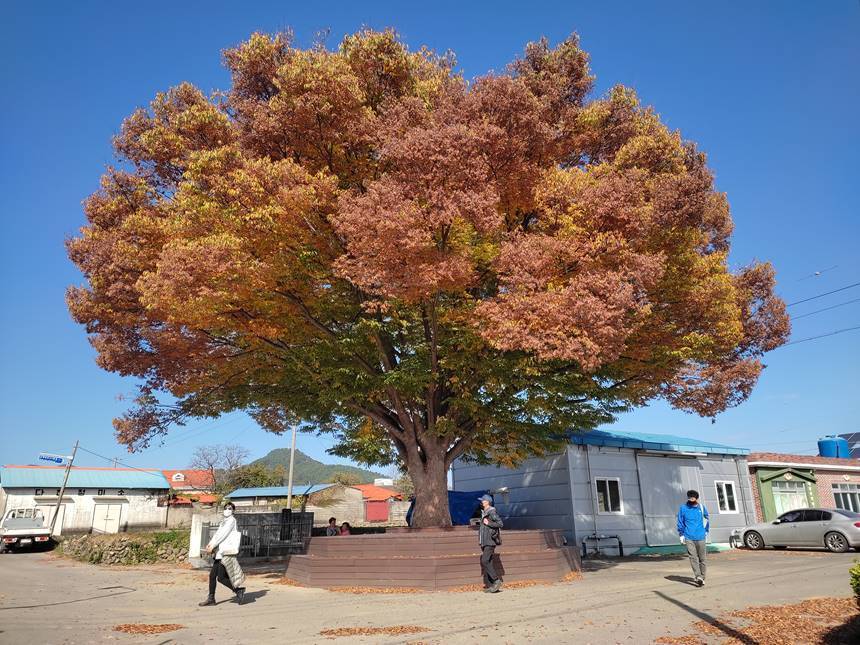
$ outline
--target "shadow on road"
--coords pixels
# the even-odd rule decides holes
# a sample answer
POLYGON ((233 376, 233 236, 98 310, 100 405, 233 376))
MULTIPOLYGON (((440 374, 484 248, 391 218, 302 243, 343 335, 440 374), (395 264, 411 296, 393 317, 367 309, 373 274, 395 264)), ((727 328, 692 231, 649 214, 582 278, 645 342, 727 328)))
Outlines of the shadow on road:
POLYGON ((678 600, 659 591, 653 591, 656 595, 673 604, 683 609, 694 616, 721 631, 726 635, 746 645, 758 645, 758 642, 727 624, 721 621, 709 614, 696 609, 678 600))
POLYGON ((244 596, 244 600, 243 604, 250 604, 254 603, 258 599, 264 597, 268 592, 268 590, 262 590, 246 592, 244 596))
POLYGON ((112 598, 118 596, 136 592, 138 590, 128 587, 111 587, 111 589, 115 588, 120 589, 125 589, 125 591, 120 591, 116 593, 93 596, 71 600, 49 603, 15 606, 8 606, 0 607, 0 611, 16 609, 24 609, 48 607, 71 604, 106 598, 112 598))
POLYGON ((673 575, 669 575, 664 577, 664 579, 674 582, 678 582, 690 585, 691 586, 698 587, 698 586, 694 579, 689 577, 673 575))
POLYGON ((582 570, 585 572, 592 572, 606 570, 626 563, 635 562, 669 562, 687 560, 689 556, 686 553, 682 554, 653 554, 637 555, 621 557, 604 557, 592 555, 582 559, 582 570))
MULTIPOLYGON (((261 598, 267 594, 269 590, 259 590, 257 591, 250 591, 246 592, 243 598, 243 605, 251 604, 255 602, 259 598, 261 598)), ((235 596, 230 598, 216 603, 216 605, 220 605, 224 604, 235 603, 235 596)))
POLYGON ((827 645, 850 645, 860 642, 860 615, 858 615, 842 625, 833 628, 823 635, 821 642, 827 645))

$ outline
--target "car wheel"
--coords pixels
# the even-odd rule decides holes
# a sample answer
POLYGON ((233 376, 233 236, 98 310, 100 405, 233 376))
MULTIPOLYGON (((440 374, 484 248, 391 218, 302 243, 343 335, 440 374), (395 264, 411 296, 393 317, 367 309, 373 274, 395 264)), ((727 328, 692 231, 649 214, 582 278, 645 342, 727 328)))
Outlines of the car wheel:
POLYGON ((843 553, 849 551, 849 545, 847 539, 841 533, 835 532, 830 532, 825 535, 825 546, 832 552, 843 553))
POLYGON ((762 536, 758 532, 754 531, 748 531, 744 536, 744 542, 747 547, 752 550, 759 550, 763 549, 765 545, 762 536))

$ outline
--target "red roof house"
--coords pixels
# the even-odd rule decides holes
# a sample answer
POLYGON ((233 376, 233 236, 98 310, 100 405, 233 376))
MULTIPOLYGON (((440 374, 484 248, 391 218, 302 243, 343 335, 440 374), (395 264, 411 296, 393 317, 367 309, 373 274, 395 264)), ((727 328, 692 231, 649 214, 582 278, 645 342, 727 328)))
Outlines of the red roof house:
POLYGON ((393 489, 374 485, 375 484, 357 484, 350 487, 360 490, 365 501, 386 501, 390 499, 402 500, 402 495, 393 489))
POLYGON ((214 482, 211 471, 205 470, 163 470, 162 472, 170 484, 172 494, 176 496, 172 503, 177 504, 189 504, 194 501, 206 504, 218 502, 218 497, 210 492, 214 489, 214 482))

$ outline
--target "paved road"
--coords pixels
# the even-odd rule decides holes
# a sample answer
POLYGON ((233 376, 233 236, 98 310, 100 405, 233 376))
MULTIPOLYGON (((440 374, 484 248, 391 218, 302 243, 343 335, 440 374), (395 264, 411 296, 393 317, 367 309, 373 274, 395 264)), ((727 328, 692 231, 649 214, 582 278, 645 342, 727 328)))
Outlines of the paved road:
POLYGON ((240 606, 229 601, 224 589, 219 590, 219 606, 200 608, 196 605, 205 595, 205 576, 200 572, 162 568, 104 568, 70 562, 45 554, 12 554, 0 556, 0 643, 31 644, 100 643, 179 644, 222 643, 446 643, 650 643, 660 635, 679 635, 696 620, 745 606, 794 602, 809 597, 850 595, 847 571, 855 556, 813 552, 735 551, 712 556, 708 584, 703 590, 688 585, 689 566, 685 560, 672 558, 642 558, 592 564, 583 580, 572 583, 508 590, 495 596, 481 593, 437 593, 385 595, 356 595, 278 585, 264 575, 249 576, 250 603, 240 606), (405 637, 324 638, 318 634, 323 628, 414 625, 429 627, 431 632, 405 637), (111 630, 120 623, 179 623, 186 628, 157 636, 131 636, 111 630))

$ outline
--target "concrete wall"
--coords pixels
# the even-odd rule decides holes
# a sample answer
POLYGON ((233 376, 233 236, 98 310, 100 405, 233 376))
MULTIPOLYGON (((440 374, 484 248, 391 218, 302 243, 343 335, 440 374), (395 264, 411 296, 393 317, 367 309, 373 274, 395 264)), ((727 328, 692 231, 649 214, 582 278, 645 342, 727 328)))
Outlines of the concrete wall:
POLYGON ((393 526, 407 526, 406 515, 410 506, 410 501, 401 501, 393 500, 389 502, 389 519, 387 524, 393 526))
POLYGON ((166 528, 186 528, 190 527, 193 514, 194 514, 194 508, 190 506, 171 506, 166 514, 166 528))
MULTIPOLYGON (((66 489, 63 500, 64 512, 61 531, 65 533, 89 533, 92 528, 94 510, 97 504, 116 504, 121 507, 119 526, 119 532, 164 528, 167 512, 166 507, 158 507, 158 492, 134 489, 114 489, 86 490, 85 494, 79 495, 77 489, 66 489)), ((50 521, 57 498, 54 490, 50 495, 36 494, 33 488, 5 488, 5 509, 36 506, 42 509, 46 517, 46 521, 50 521)))
POLYGON ((516 470, 458 462, 453 465, 452 478, 454 490, 470 491, 487 490, 509 487, 508 495, 495 495, 496 508, 505 521, 505 528, 514 529, 539 528, 546 529, 561 529, 570 542, 574 537, 574 524, 572 512, 568 467, 568 454, 565 452, 557 455, 527 460, 516 470))
MULTIPOLYGON (((324 526, 328 524, 328 518, 334 516, 339 524, 345 521, 358 526, 365 522, 365 509, 362 492, 357 489, 338 485, 310 495, 305 510, 314 513, 314 526, 324 526)), ((258 512, 277 511, 283 508, 278 502, 286 503, 286 497, 258 498, 256 506, 253 499, 241 499, 233 500, 239 512, 258 512)))

